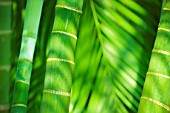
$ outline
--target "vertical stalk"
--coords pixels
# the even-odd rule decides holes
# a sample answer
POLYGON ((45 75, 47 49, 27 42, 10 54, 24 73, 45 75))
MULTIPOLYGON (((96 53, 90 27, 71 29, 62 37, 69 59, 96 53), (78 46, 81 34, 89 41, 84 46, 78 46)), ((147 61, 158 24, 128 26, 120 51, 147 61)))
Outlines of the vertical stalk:
MULTIPOLYGON (((12 49, 11 54, 12 58, 11 56, 11 62, 10 79, 10 88, 9 97, 10 107, 12 104, 13 97, 14 91, 14 87, 16 75, 17 64, 18 62, 19 52, 21 51, 18 51, 20 47, 22 35, 23 28, 24 18, 21 17, 25 17, 23 12, 25 12, 25 9, 26 5, 25 7, 26 2, 23 2, 26 0, 22 0, 22 3, 21 0, 13 0, 12 21, 12 26, 13 32, 12 30, 11 49, 12 49)), ((11 108, 10 109, 11 111, 11 108)))
POLYGON ((50 47, 49 47, 47 60, 46 67, 45 82, 44 86, 42 102, 41 107, 41 113, 68 113, 69 109, 69 105, 70 99, 71 93, 70 95, 72 80, 72 73, 74 66, 74 52, 76 44, 77 36, 77 31, 79 23, 79 19, 82 12, 81 9, 82 11, 83 0, 58 0, 55 8, 55 18, 53 28, 50 39, 50 47))
POLYGON ((7 113, 9 109, 9 94, 10 83, 9 81, 10 73, 11 61, 10 63, 11 51, 10 45, 11 43, 11 34, 12 32, 11 27, 11 23, 12 1, 10 0, 0 0, 0 113, 7 113))
POLYGON ((138 113, 169 113, 170 111, 170 0, 163 0, 162 12, 161 13, 160 22, 158 30, 156 39, 153 50, 152 49, 152 54, 150 63, 146 78, 142 95, 140 102, 138 113))
POLYGON ((27 107, 27 101, 29 88, 31 73, 32 69, 32 65, 34 50, 36 42, 38 32, 38 28, 41 14, 43 2, 43 0, 28 0, 27 3, 26 10, 26 14, 24 22, 24 27, 22 35, 22 39, 19 57, 16 75, 15 85, 14 89, 14 93, 12 107, 12 113, 26 113, 27 107))
POLYGON ((27 112, 30 113, 40 113, 40 108, 42 97, 43 90, 44 84, 45 71, 46 61, 46 47, 49 37, 51 33, 54 21, 55 12, 55 8, 56 0, 44 0, 44 3, 42 11, 42 15, 40 21, 38 37, 36 46, 35 50, 33 68, 30 84, 29 94, 28 99, 28 105, 27 112))

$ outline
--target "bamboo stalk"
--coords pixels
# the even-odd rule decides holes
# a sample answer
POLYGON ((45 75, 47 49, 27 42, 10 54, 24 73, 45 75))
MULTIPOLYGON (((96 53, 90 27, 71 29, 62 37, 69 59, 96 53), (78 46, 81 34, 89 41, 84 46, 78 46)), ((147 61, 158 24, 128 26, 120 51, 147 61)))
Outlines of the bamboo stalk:
POLYGON ((76 44, 77 36, 77 31, 79 23, 79 19, 82 12, 81 9, 82 11, 83 0, 58 0, 57 3, 55 13, 55 18, 53 28, 53 30, 51 34, 50 45, 48 53, 46 68, 45 81, 43 93, 43 97, 41 107, 41 113, 68 113, 69 109, 70 96, 72 95, 70 93, 72 81, 72 73, 74 66, 74 52, 76 44))
POLYGON ((11 27, 12 5, 12 1, 10 0, 0 0, 0 54, 1 52, 0 57, 0 113, 7 113, 9 109, 9 94, 10 83, 9 81, 10 73, 11 61, 10 63, 11 51, 11 34, 12 32, 11 27))
POLYGON ((42 9, 43 1, 44 0, 28 0, 27 3, 25 20, 24 21, 24 29, 22 35, 22 39, 21 46, 18 63, 16 77, 15 85, 14 90, 13 102, 12 107, 12 113, 26 113, 27 107, 27 103, 28 93, 30 81, 31 73, 32 69, 32 65, 34 50, 36 42, 38 31, 39 23, 42 9))
POLYGON ((35 51, 34 58, 33 70, 30 83, 30 87, 29 91, 28 102, 27 112, 30 113, 40 113, 40 108, 42 96, 44 84, 45 71, 46 59, 46 46, 49 38, 48 37, 50 36, 52 29, 53 25, 52 27, 54 21, 55 11, 56 0, 44 0, 44 3, 42 11, 42 15, 40 21, 38 37, 35 51), (40 76, 41 74, 41 78, 40 76))
MULTIPOLYGON (((12 41, 11 46, 11 50, 12 48, 11 54, 12 58, 11 56, 11 63, 10 80, 10 89, 9 96, 10 106, 12 105, 12 101, 13 97, 14 88, 16 73, 17 66, 17 62, 19 55, 20 44, 22 36, 23 24, 24 19, 22 18, 24 13, 21 12, 25 12, 25 6, 26 8, 25 4, 27 4, 23 1, 15 0, 13 2, 13 6, 12 15, 13 13, 12 21, 13 19, 12 24, 12 30, 13 28, 11 43, 12 41)), ((10 109, 11 111, 11 108, 10 109)))
POLYGON ((163 0, 162 10, 160 19, 160 23, 159 26, 155 43, 154 47, 152 51, 152 54, 150 63, 146 78, 145 82, 142 96, 140 100, 140 103, 138 113, 169 113, 170 111, 170 90, 169 92, 170 86, 170 64, 169 66, 170 58, 170 13, 170 0, 163 0))

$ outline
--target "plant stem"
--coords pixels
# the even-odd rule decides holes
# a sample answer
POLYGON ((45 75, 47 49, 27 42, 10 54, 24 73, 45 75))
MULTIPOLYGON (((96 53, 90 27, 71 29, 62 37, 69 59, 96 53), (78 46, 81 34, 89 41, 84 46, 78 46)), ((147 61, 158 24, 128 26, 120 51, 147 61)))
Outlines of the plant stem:
POLYGON ((43 91, 44 83, 45 72, 46 60, 46 46, 49 39, 48 37, 50 36, 52 29, 54 21, 55 11, 56 0, 44 0, 44 3, 42 11, 42 15, 40 21, 38 37, 36 46, 35 50, 33 68, 30 84, 29 94, 28 99, 28 105, 27 112, 30 113, 40 113, 40 108, 43 91), (40 76, 41 74, 41 78, 40 76))
POLYGON ((16 75, 16 79, 15 83, 13 100, 12 111, 12 113, 26 113, 27 107, 27 101, 29 88, 31 73, 32 69, 32 65, 34 50, 36 42, 38 31, 39 23, 42 9, 43 1, 44 0, 28 0, 27 3, 25 20, 24 21, 24 29, 22 35, 22 39, 21 46, 18 63, 16 75))
POLYGON ((76 44, 77 36, 77 31, 79 23, 79 19, 82 12, 81 9, 82 11, 83 0, 58 0, 57 3, 55 13, 55 18, 53 28, 53 30, 51 34, 50 45, 48 53, 47 62, 46 67, 45 82, 43 93, 43 97, 41 107, 41 113, 68 113, 69 107, 70 98, 71 94, 70 95, 72 80, 72 74, 74 66, 74 52, 76 44))
POLYGON ((7 113, 9 109, 9 93, 10 83, 9 81, 10 73, 11 61, 10 63, 11 51, 11 34, 12 32, 11 27, 12 5, 12 1, 10 0, 0 0, 0 54, 1 52, 0 59, 0 112, 5 113, 7 113))
POLYGON ((170 58, 170 13, 170 0, 163 0, 162 10, 161 14, 159 27, 158 30, 156 39, 153 50, 152 49, 152 54, 149 67, 146 78, 145 82, 142 96, 140 102, 138 113, 169 113, 170 111, 170 90, 169 92, 170 86, 170 64, 169 66, 170 58))

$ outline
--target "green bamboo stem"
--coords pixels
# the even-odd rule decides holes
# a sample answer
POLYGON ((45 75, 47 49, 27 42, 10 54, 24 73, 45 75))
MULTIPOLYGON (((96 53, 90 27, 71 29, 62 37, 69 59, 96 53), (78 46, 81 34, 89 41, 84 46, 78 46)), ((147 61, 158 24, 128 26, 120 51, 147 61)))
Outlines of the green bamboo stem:
POLYGON ((44 0, 44 6, 43 4, 42 14, 39 27, 39 32, 36 47, 34 57, 33 72, 31 77, 29 93, 28 102, 28 108, 27 112, 30 113, 40 113, 40 108, 42 96, 44 84, 45 69, 46 59, 46 45, 47 43, 52 30, 55 13, 55 10, 56 0, 44 0), (41 74, 41 78, 40 76, 41 74))
POLYGON ((11 47, 12 51, 11 52, 11 62, 10 79, 10 90, 9 94, 10 106, 12 105, 13 96, 14 88, 16 73, 17 65, 17 61, 19 56, 19 52, 21 51, 17 51, 20 49, 20 44, 22 44, 17 42, 21 42, 22 34, 23 27, 23 23, 24 19, 22 18, 24 13, 21 12, 25 12, 25 2, 20 0, 21 1, 17 0, 14 0, 13 3, 13 8, 12 13, 13 15, 12 19, 13 17, 12 25, 13 33, 12 31, 11 47))
POLYGON ((24 29, 22 35, 22 39, 21 46, 18 63, 16 77, 15 85, 14 89, 14 93, 12 107, 12 113, 26 113, 27 107, 27 103, 28 93, 30 81, 31 73, 32 69, 32 65, 34 50, 36 42, 38 31, 39 23, 42 9, 43 1, 44 0, 28 0, 27 3, 25 20, 24 21, 24 29))
POLYGON ((48 53, 46 68, 45 81, 43 93, 43 97, 41 107, 41 113, 68 113, 69 109, 69 105, 70 99, 71 93, 70 95, 72 80, 72 73, 74 66, 74 52, 76 44, 77 36, 77 31, 79 23, 79 19, 82 12, 81 9, 82 11, 83 0, 58 0, 57 3, 55 13, 55 19, 54 21, 53 30, 51 34, 50 45, 48 53))
POLYGON ((10 0, 0 0, 0 54, 1 52, 0 57, 0 113, 7 113, 9 109, 9 94, 10 83, 9 81, 10 73, 11 61, 10 63, 11 51, 11 45, 10 47, 11 41, 11 32, 12 34, 11 25, 11 21, 12 1, 10 0))
POLYGON ((152 54, 150 63, 146 78, 143 91, 142 96, 140 100, 140 104, 139 106, 138 113, 169 113, 170 111, 170 90, 169 92, 170 86, 170 64, 169 66, 170 58, 170 13, 170 0, 163 0, 162 12, 161 13, 160 22, 154 47, 152 51, 152 54))

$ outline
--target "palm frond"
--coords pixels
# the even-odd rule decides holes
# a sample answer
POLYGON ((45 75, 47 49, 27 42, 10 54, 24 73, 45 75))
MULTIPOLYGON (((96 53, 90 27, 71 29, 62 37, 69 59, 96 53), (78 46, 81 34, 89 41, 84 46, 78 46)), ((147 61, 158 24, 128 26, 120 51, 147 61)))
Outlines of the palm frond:
POLYGON ((84 4, 83 13, 80 24, 77 46, 75 60, 76 64, 73 78, 72 97, 71 96, 70 112, 73 113, 87 112, 90 113, 95 112, 99 113, 108 112, 124 113, 133 112, 133 113, 137 112, 138 107, 141 94, 150 57, 151 52, 153 45, 156 33, 158 23, 161 4, 161 1, 155 2, 142 1, 142 3, 138 1, 126 1, 128 2, 122 0, 118 1, 114 0, 87 0, 84 4), (152 8, 156 8, 158 9, 151 12, 149 8, 152 4, 152 8))

